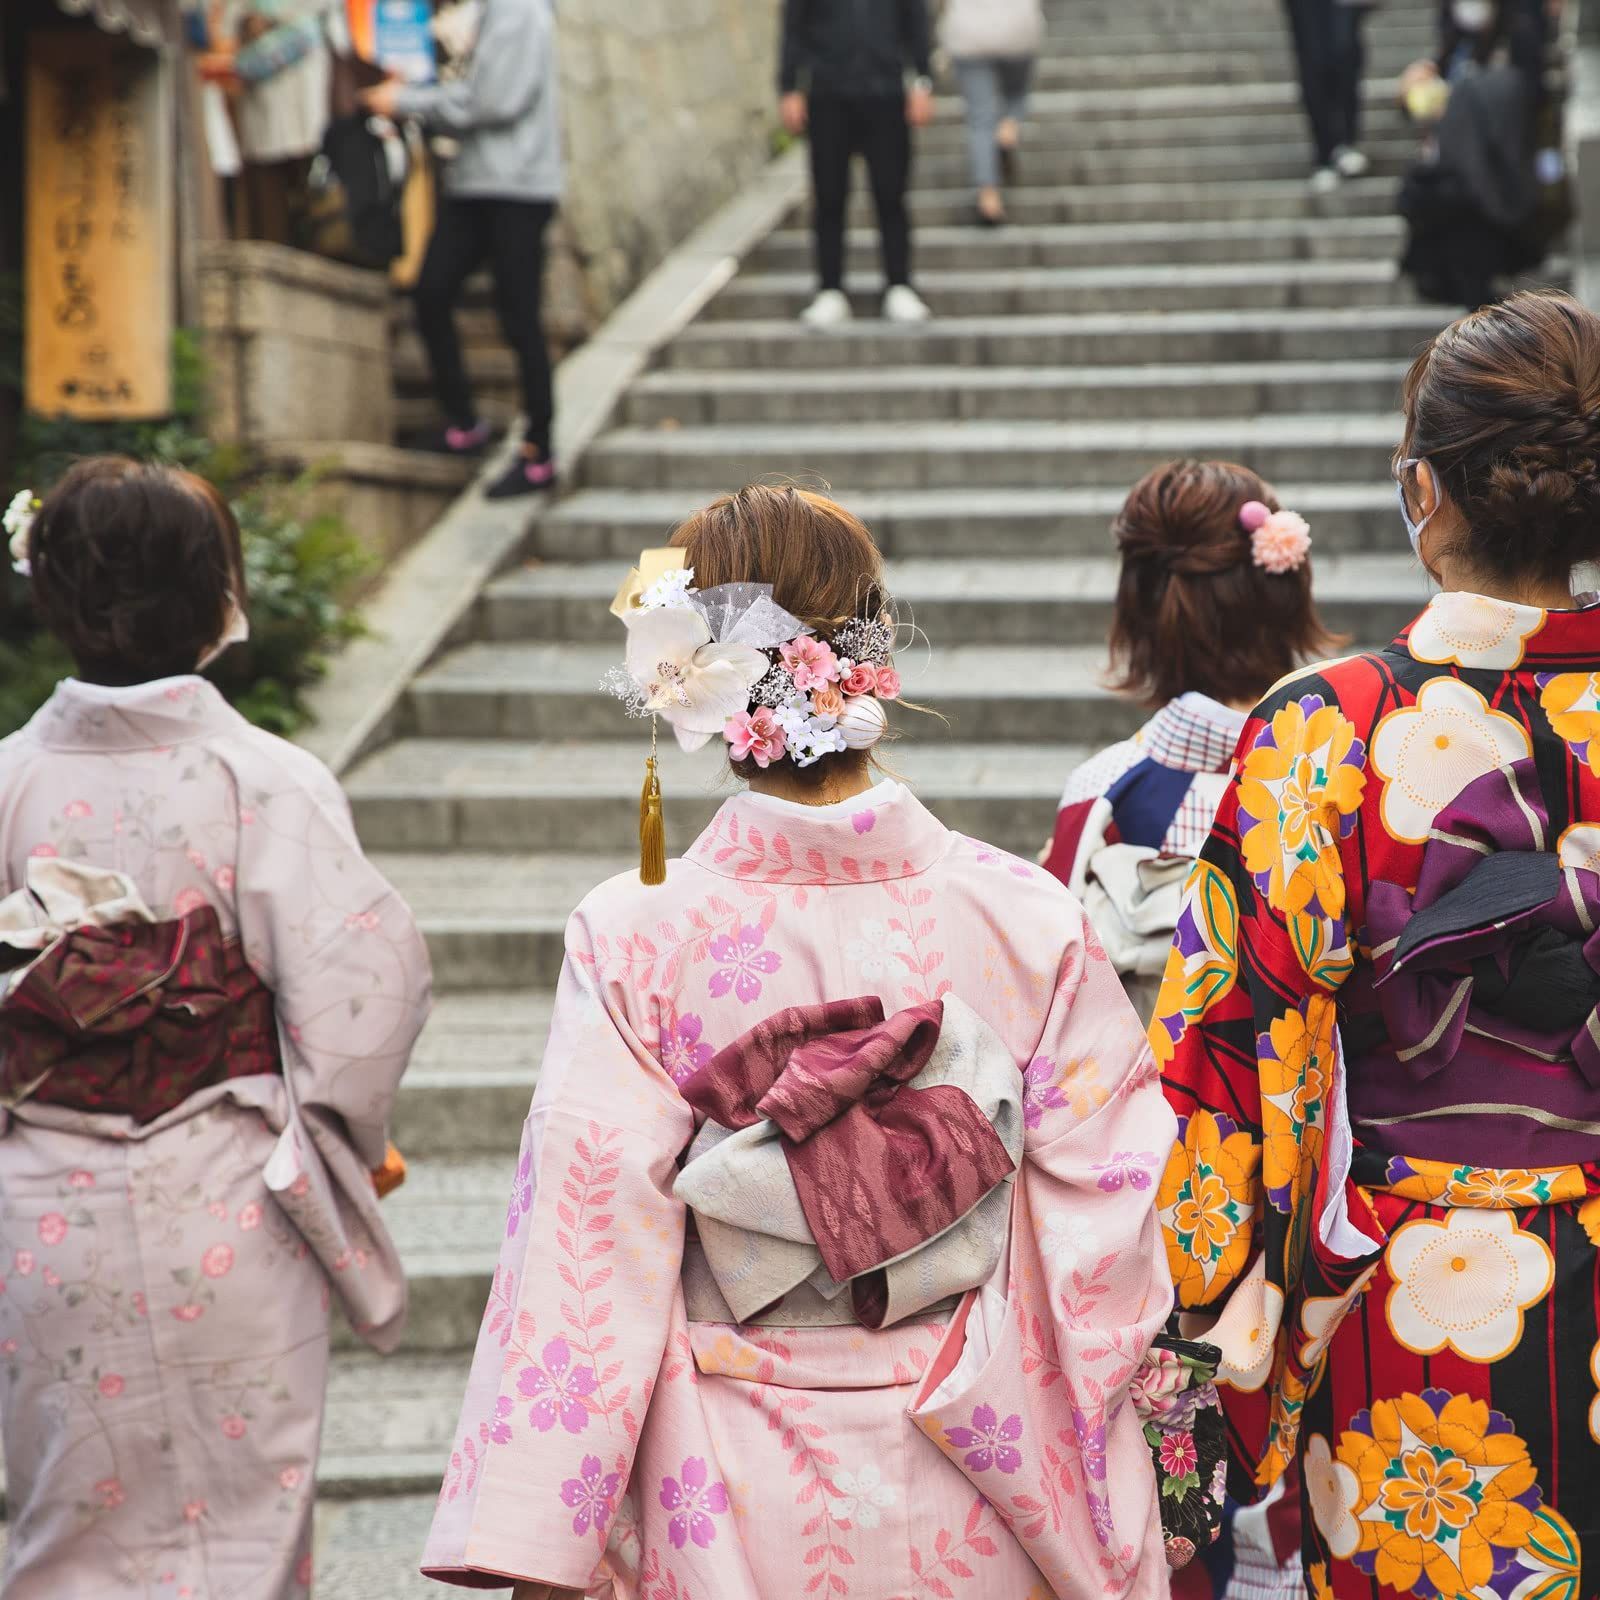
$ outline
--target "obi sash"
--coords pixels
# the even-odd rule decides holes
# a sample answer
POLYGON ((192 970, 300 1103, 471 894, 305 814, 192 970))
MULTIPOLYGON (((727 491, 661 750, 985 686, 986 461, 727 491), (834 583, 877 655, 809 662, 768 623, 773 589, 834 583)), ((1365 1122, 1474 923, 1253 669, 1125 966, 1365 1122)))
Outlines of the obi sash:
POLYGON ((207 904, 174 919, 155 921, 126 877, 59 862, 30 863, 29 886, 0 904, 0 966, 12 969, 0 982, 0 1104, 12 1107, 29 1100, 76 1110, 127 1115, 142 1125, 165 1115, 200 1090, 233 1078, 282 1072, 273 997, 250 968, 238 943, 224 939, 217 911, 207 904))
MULTIPOLYGON (((706 1118, 686 1157, 674 1190, 693 1212, 697 1240, 727 1317, 746 1323, 790 1296, 839 1304, 838 1320, 880 1329, 929 1310, 988 1280, 998 1266, 1008 1234, 1012 1183, 1023 1152, 1022 1075, 1002 1040, 961 1001, 948 998, 886 1017, 880 1000, 867 998, 788 1010, 766 1019, 680 1086, 685 1099, 706 1118)), ((717 1320, 721 1306, 690 1306, 695 1320, 717 1320)), ((686 1269, 686 1295, 698 1280, 686 1269)))
POLYGON ((1371 884, 1366 908, 1372 973, 1354 978, 1341 998, 1341 1028, 1350 1063, 1349 1108, 1357 1138, 1387 1152, 1470 1166, 1551 1166, 1600 1160, 1600 874, 1563 859, 1532 760, 1486 773, 1437 816, 1413 893, 1384 881, 1371 884))

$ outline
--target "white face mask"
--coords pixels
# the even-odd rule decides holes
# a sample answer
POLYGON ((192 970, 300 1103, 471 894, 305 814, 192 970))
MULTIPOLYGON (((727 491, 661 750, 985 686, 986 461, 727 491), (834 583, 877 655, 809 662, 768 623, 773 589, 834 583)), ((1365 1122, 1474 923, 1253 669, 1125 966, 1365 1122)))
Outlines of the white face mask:
POLYGON ((1473 33, 1481 32, 1492 23, 1495 13, 1494 0, 1453 0, 1452 17, 1457 27, 1466 32, 1473 33))
POLYGON ((223 655, 233 645, 245 642, 250 636, 249 620, 236 603, 230 599, 230 617, 222 635, 216 643, 203 653, 197 665, 196 671, 203 671, 223 655))
POLYGON ((1421 560, 1421 536, 1439 508, 1436 495, 1434 511, 1430 512, 1419 521, 1414 519, 1405 493, 1405 475, 1409 472, 1415 477, 1427 463, 1417 458, 1412 458, 1400 463, 1397 470, 1396 489, 1402 515, 1414 554, 1421 560))

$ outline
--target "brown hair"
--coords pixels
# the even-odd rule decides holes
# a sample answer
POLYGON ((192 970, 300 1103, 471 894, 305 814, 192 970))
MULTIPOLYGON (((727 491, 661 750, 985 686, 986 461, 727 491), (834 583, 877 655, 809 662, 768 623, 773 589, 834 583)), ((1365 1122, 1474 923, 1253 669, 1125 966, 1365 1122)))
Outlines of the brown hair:
POLYGON ((82 676, 97 683, 124 685, 193 672, 201 655, 222 636, 233 604, 246 605, 241 537, 237 521, 223 496, 211 483, 187 471, 117 456, 89 458, 72 466, 45 498, 28 535, 33 595, 44 622, 69 650, 82 676))
POLYGON ((1600 558, 1600 318, 1564 293, 1524 292, 1456 321, 1436 337, 1411 366, 1403 390, 1406 430, 1400 457, 1426 459, 1464 524, 1457 550, 1474 569, 1502 579, 1563 580, 1579 562, 1600 558))
POLYGON ((1110 642, 1113 689, 1158 706, 1186 691, 1198 691, 1226 704, 1253 701, 1305 659, 1326 654, 1340 642, 1324 628, 1312 599, 1310 562, 1289 573, 1273 574, 1254 564, 1250 537, 1240 524, 1240 510, 1252 499, 1279 510, 1273 490, 1254 472, 1234 464, 1181 460, 1153 470, 1132 489, 1112 528, 1122 561, 1110 642))
MULTIPOLYGON (((827 638, 852 619, 875 620, 888 616, 892 607, 885 587, 882 556, 867 527, 843 507, 822 495, 793 487, 751 485, 719 499, 690 517, 675 530, 670 545, 684 550, 699 590, 731 583, 771 584, 774 601, 827 638)), ((820 782, 851 760, 865 764, 865 753, 845 752, 794 772, 802 780, 820 782)), ((757 769, 753 762, 731 762, 736 773, 747 780, 757 769)))

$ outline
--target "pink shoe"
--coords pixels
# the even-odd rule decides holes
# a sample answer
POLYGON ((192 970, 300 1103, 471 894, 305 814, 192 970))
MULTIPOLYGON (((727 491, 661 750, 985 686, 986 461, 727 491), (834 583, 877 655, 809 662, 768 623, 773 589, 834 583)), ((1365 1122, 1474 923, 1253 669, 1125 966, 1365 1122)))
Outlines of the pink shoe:
POLYGON ((553 491, 558 483, 558 474, 554 463, 547 458, 536 459, 518 458, 509 465, 504 474, 484 491, 486 499, 498 501, 553 491))

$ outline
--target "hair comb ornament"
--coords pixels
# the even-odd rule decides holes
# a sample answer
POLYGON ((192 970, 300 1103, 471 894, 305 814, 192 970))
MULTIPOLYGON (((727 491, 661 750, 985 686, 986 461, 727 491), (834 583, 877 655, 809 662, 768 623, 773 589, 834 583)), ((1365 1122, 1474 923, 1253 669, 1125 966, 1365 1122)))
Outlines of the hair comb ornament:
POLYGON ((665 720, 684 751, 693 753, 721 736, 735 761, 753 760, 762 770, 786 758, 804 769, 830 754, 869 748, 884 736, 888 721, 880 700, 898 698, 902 684, 892 664, 893 626, 883 621, 855 618, 842 623, 831 642, 773 600, 771 585, 734 583, 699 591, 681 549, 645 550, 610 607, 628 630, 624 665, 609 672, 602 685, 622 702, 630 715, 652 719, 652 742, 641 799, 641 880, 650 886, 665 882, 665 845, 657 743, 658 723, 665 720))
POLYGON ((29 539, 35 518, 43 503, 30 489, 23 489, 14 496, 0 520, 8 540, 8 547, 14 571, 23 577, 31 576, 31 563, 29 557, 29 539))
POLYGON ((1238 516, 1239 525, 1250 538, 1254 565, 1276 576, 1299 570, 1307 563, 1312 542, 1309 524, 1297 513, 1286 510, 1273 511, 1261 501, 1251 500, 1243 505, 1238 516))

